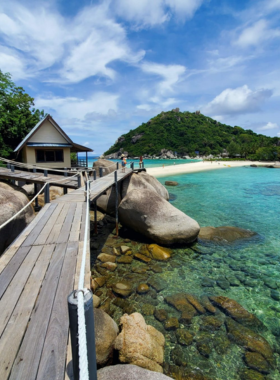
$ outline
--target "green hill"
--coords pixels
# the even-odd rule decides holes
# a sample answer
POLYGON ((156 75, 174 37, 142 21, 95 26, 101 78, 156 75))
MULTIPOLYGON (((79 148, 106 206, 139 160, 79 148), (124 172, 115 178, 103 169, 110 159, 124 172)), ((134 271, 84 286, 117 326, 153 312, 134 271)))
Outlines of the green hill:
POLYGON ((232 127, 212 119, 199 113, 181 112, 177 109, 167 112, 163 112, 153 118, 147 122, 119 137, 115 144, 103 154, 108 155, 121 151, 127 151, 129 156, 152 155, 160 155, 163 148, 175 152, 180 156, 188 155, 194 157, 198 151, 200 155, 218 155, 227 150, 230 156, 240 155, 250 159, 264 159, 271 160, 280 158, 280 139, 277 137, 270 137, 255 133, 251 130, 245 130, 239 126, 232 127))

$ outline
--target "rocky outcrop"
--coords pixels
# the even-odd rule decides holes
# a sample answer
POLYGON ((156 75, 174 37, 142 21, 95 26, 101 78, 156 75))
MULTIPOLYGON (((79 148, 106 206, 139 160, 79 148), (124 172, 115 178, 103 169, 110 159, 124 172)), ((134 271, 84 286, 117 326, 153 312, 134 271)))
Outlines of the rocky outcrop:
POLYGON ((132 137, 131 142, 133 144, 134 144, 143 137, 144 133, 140 134, 138 134, 132 137))
POLYGON ((169 199, 169 195, 168 192, 164 186, 154 177, 150 175, 145 172, 141 172, 138 174, 134 173, 123 181, 122 190, 122 198, 124 198, 129 192, 134 190, 137 189, 144 189, 149 190, 153 192, 155 192, 167 200, 169 199))
POLYGON ((178 186, 178 182, 174 181, 165 181, 165 185, 168 186, 178 186))
POLYGON ((112 354, 113 350, 113 345, 119 331, 117 325, 113 319, 107 314, 103 311, 95 308, 94 310, 95 332, 96 355, 97 363, 98 365, 102 365, 106 363, 112 354))
POLYGON ((114 365, 116 366, 111 366, 101 369, 97 371, 97 379, 100 380, 168 380, 168 379, 172 380, 173 379, 161 373, 150 371, 146 369, 141 368, 135 365, 114 365))
MULTIPOLYGON (((98 198, 96 203, 98 208, 98 209, 107 214, 113 216, 115 216, 116 208, 116 191, 115 186, 113 186, 107 190, 104 194, 99 197, 98 198)), ((120 185, 118 185, 118 203, 119 205, 121 201, 120 192, 120 185)))
POLYGON ((99 177, 99 168, 102 168, 103 172, 103 176, 104 176, 116 170, 117 166, 116 163, 113 162, 105 159, 98 159, 97 161, 93 162, 93 164, 92 168, 97 170, 96 171, 97 177, 99 177))
POLYGON ((169 245, 179 243, 186 244, 196 240, 200 228, 197 222, 179 210, 174 207, 168 202, 156 193, 146 189, 135 189, 134 191, 130 191, 122 201, 119 206, 119 215, 121 224, 129 227, 160 244, 169 245))
POLYGON ((171 159, 175 158, 175 154, 174 156, 173 151, 165 149, 161 149, 161 152, 160 157, 163 158, 171 158, 171 159))
POLYGON ((223 226, 219 227, 202 227, 200 230, 198 237, 199 239, 208 240, 220 243, 232 243, 238 240, 251 238, 252 237, 256 235, 256 233, 252 231, 236 227, 228 226, 223 226))
MULTIPOLYGON (((24 190, 17 186, 11 185, 0 181, 0 206, 1 210, 0 219, 0 226, 9 219, 24 207, 29 201, 29 200, 24 190)), ((0 237, 0 254, 4 251, 23 230, 32 220, 35 216, 34 211, 32 206, 28 206, 27 208, 14 219, 10 222, 1 230, 0 237)))
POLYGON ((120 323, 122 326, 122 330, 114 342, 115 349, 119 351, 119 358, 122 363, 134 364, 140 367, 148 369, 157 372, 163 372, 162 366, 164 355, 164 349, 165 340, 163 334, 150 325, 146 325, 145 321, 142 315, 138 313, 134 313, 130 315, 124 314, 121 318, 120 323))

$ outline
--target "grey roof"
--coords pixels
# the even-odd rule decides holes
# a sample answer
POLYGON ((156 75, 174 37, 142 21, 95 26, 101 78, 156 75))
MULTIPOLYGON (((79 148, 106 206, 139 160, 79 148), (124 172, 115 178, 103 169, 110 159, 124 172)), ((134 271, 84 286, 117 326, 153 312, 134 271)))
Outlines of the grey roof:
POLYGON ((63 143, 41 143, 33 142, 31 143, 29 142, 25 145, 32 147, 72 147, 72 145, 71 144, 63 143))

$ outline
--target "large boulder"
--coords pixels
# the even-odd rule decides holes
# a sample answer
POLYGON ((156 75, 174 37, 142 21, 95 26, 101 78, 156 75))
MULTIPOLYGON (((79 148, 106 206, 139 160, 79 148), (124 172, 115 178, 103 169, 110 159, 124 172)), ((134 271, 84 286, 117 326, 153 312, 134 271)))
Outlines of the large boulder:
POLYGON ((164 349, 165 339, 162 333, 161 333, 152 326, 146 324, 143 316, 139 313, 134 313, 130 315, 124 314, 119 321, 122 326, 122 331, 115 340, 114 348, 119 351, 119 358, 122 363, 134 364, 140 367, 153 371, 163 373, 162 365, 164 357, 164 349))
POLYGON ((118 333, 118 327, 114 320, 107 314, 103 311, 99 309, 94 308, 95 333, 96 354, 97 364, 102 365, 106 363, 113 352, 113 345, 118 333))
POLYGON ((200 239, 213 241, 217 243, 232 243, 238 240, 251 238, 252 237, 258 234, 255 233, 255 232, 248 230, 236 227, 229 226, 213 227, 209 226, 211 227, 201 227, 198 237, 200 239))
POLYGON ((161 373, 150 371, 146 369, 141 368, 135 365, 116 365, 112 366, 106 367, 97 371, 97 379, 100 380, 167 380, 171 378, 161 373))
MULTIPOLYGON (((24 207, 29 201, 29 200, 24 190, 17 186, 8 184, 0 181, 0 206, 1 210, 0 217, 0 225, 1 225, 8 220, 24 207)), ((32 220, 35 216, 33 207, 30 205, 14 219, 10 222, 1 230, 0 235, 0 254, 4 251, 32 220)))
MULTIPOLYGON (((107 214, 113 216, 115 216, 116 210, 116 191, 115 186, 113 186, 110 188, 102 195, 97 199, 97 205, 98 209, 107 214)), ((119 205, 121 201, 120 192, 120 185, 118 185, 118 205, 119 205)))
POLYGON ((109 160, 103 159, 98 159, 97 161, 93 162, 93 164, 92 168, 97 170, 96 171, 97 177, 99 177, 99 168, 102 168, 103 172, 103 176, 112 172, 116 170, 117 166, 117 164, 116 163, 109 160))
POLYGON ((156 193, 162 197, 167 200, 169 199, 169 194, 165 187, 154 177, 150 175, 145 172, 141 172, 138 174, 134 173, 123 181, 122 188, 122 198, 124 198, 129 192, 134 190, 137 189, 147 189, 156 193))
POLYGON ((178 243, 186 244, 195 241, 199 232, 200 228, 197 222, 179 210, 174 207, 167 201, 153 191, 146 189, 135 189, 134 191, 130 191, 122 201, 119 206, 119 216, 121 224, 131 228, 160 244, 167 245, 178 243))

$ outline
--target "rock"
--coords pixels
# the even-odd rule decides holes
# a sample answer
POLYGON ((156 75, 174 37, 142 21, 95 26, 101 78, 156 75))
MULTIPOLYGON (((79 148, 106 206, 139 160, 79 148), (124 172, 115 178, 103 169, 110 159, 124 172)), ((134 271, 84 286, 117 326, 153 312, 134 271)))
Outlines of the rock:
POLYGON ((184 293, 178 293, 171 296, 165 297, 165 301, 169 304, 176 308, 177 310, 182 312, 180 320, 181 323, 185 323, 189 324, 194 316, 198 314, 196 310, 187 300, 184 293))
POLYGON ((97 258, 98 259, 102 262, 104 263, 108 262, 115 263, 116 259, 117 258, 113 255, 111 255, 106 253, 102 253, 98 255, 97 258))
POLYGON ((164 322, 164 325, 165 329, 169 331, 170 330, 175 330, 179 328, 179 322, 177 318, 173 317, 172 317, 168 319, 164 322))
POLYGON ((93 162, 93 164, 92 168, 96 170, 97 177, 99 177, 99 168, 102 168, 103 172, 103 176, 112 172, 116 170, 117 166, 116 162, 111 161, 104 159, 98 159, 97 161, 93 162))
POLYGON ((26 184, 21 187, 26 192, 28 196, 36 194, 34 192, 34 184, 26 184))
POLYGON ((99 309, 104 311, 105 313, 109 314, 110 312, 111 301, 110 298, 107 298, 99 308, 99 309))
POLYGON ((127 300, 122 298, 117 297, 117 298, 114 299, 112 303, 123 310, 124 313, 131 314, 135 312, 136 311, 134 306, 127 300))
POLYGON ((151 371, 147 370, 135 365, 119 365, 121 364, 107 367, 97 370, 97 380, 171 380, 173 379, 161 373, 151 371))
POLYGON ((205 295, 201 297, 201 302, 205 309, 211 313, 215 314, 216 313, 216 309, 212 304, 209 299, 206 295, 205 295))
POLYGON ((202 314, 206 313, 206 312, 205 308, 204 308, 196 297, 191 294, 187 293, 185 295, 187 300, 188 300, 189 303, 193 305, 198 312, 202 314))
POLYGON ((250 167, 259 167, 255 164, 251 164, 250 167))
POLYGON ((213 302, 217 305, 225 312, 234 319, 240 323, 249 326, 261 326, 261 322, 259 321, 257 317, 250 313, 246 310, 237 302, 236 301, 226 297, 222 296, 214 297, 216 296, 211 296, 210 299, 213 302))
POLYGON ((120 221, 123 225, 127 226, 160 244, 167 245, 178 243, 182 243, 184 244, 192 242, 196 239, 200 228, 197 222, 179 210, 174 207, 168 202, 156 193, 145 189, 137 189, 128 193, 119 206, 119 213, 120 221))
POLYGON ((216 281, 218 286, 222 289, 224 290, 228 290, 230 288, 230 284, 227 280, 223 279, 218 280, 216 281))
POLYGON ((245 359, 246 365, 252 369, 253 369, 265 374, 268 374, 270 370, 270 367, 268 363, 261 354, 254 352, 246 352, 245 355, 245 359))
POLYGON ((248 328, 241 325, 230 318, 226 318, 226 325, 228 333, 229 338, 239 345, 250 351, 258 353, 262 355, 268 362, 272 367, 274 364, 273 352, 268 342, 261 336, 248 328))
POLYGON ((148 257, 140 253, 136 253, 134 256, 134 258, 135 258, 143 262, 148 263, 151 261, 151 258, 148 257))
POLYGON ((131 250, 131 248, 127 246, 121 246, 120 249, 121 253, 124 254, 131 250))
POLYGON ((213 241, 217 243, 232 243, 238 240, 251 238, 252 237, 256 235, 256 233, 252 231, 247 230, 236 227, 226 226, 222 226, 220 227, 202 227, 200 230, 198 237, 200 239, 213 241))
POLYGON ((266 380, 266 377, 265 377, 261 374, 260 373, 250 369, 244 369, 240 374, 240 379, 243 380, 266 380))
POLYGON ((142 173, 136 174, 134 173, 123 181, 122 190, 122 198, 124 198, 129 192, 137 190, 150 190, 150 191, 155 193, 167 200, 169 199, 169 195, 168 192, 164 186, 155 178, 146 173, 141 174, 145 172, 140 172, 142 173))
MULTIPOLYGON (((0 225, 1 225, 8 220, 24 207, 29 201, 25 191, 17 186, 8 184, 4 182, 0 182, 0 202, 1 208, 0 221, 0 225)), ((0 236, 0 255, 17 237, 32 220, 34 218, 35 214, 32 206, 30 205, 21 213, 14 219, 1 229, 0 236)))
POLYGON ((154 311, 154 315, 157 320, 161 322, 165 321, 168 317, 168 314, 166 310, 164 309, 157 309, 154 311))
POLYGON ((95 308, 99 307, 99 306, 101 302, 100 298, 97 296, 93 294, 93 303, 95 308))
POLYGON ((165 185, 168 186, 177 186, 180 184, 178 182, 174 181, 165 181, 165 185))
POLYGON ((117 263, 120 264, 131 264, 133 260, 133 257, 131 256, 122 256, 117 258, 117 263))
POLYGON ((207 358, 209 358, 210 355, 212 350, 209 344, 208 339, 205 339, 197 341, 196 345, 198 350, 201 355, 207 358))
POLYGON ((118 327, 114 320, 107 314, 103 311, 99 309, 95 308, 94 311, 95 333, 96 356, 98 365, 102 365, 106 363, 111 355, 113 351, 113 345, 118 333, 118 327))
POLYGON ((110 271, 111 272, 115 271, 117 267, 117 264, 110 262, 106 262, 102 264, 101 267, 106 269, 110 271))
POLYGON ((193 335, 186 330, 184 329, 177 329, 176 331, 176 335, 178 343, 182 345, 187 346, 191 344, 193 340, 193 335))
POLYGON ((224 321, 214 316, 203 316, 201 319, 202 324, 201 327, 202 330, 214 331, 219 329, 222 326, 223 322, 224 321))
POLYGON ((171 256, 171 252, 173 252, 169 249, 161 247, 156 244, 150 244, 148 247, 148 251, 150 252, 151 258, 157 260, 161 261, 165 261, 169 259, 171 256))
POLYGON ((132 292, 133 291, 132 287, 130 283, 125 281, 121 281, 113 285, 112 288, 115 293, 120 296, 125 297, 129 296, 132 292))
POLYGON ((155 310, 155 307, 153 305, 149 304, 143 304, 141 308, 143 314, 149 316, 153 315, 155 310))
POLYGON ((119 359, 122 363, 126 363, 138 365, 140 367, 148 369, 157 372, 163 372, 161 365, 163 362, 164 352, 163 348, 165 343, 164 335, 158 331, 153 327, 149 325, 146 325, 145 321, 142 315, 138 313, 134 313, 129 316, 125 314, 121 317, 120 322, 122 326, 122 330, 116 339, 114 345, 115 349, 119 351, 119 359))
POLYGON ((275 290, 271 290, 271 298, 273 298, 275 300, 279 301, 280 299, 280 292, 275 290))
MULTIPOLYGON (((107 190, 100 196, 98 197, 96 202, 98 209, 107 214, 113 216, 115 216, 116 208, 116 193, 115 186, 112 186, 107 190)), ((119 205, 121 201, 120 190, 120 186, 118 183, 118 205, 119 205)))
POLYGON ((231 344, 224 331, 220 330, 215 334, 215 336, 213 340, 213 344, 216 351, 219 355, 223 355, 227 353, 231 345, 231 344))
POLYGON ((137 289, 137 293, 140 294, 146 294, 149 290, 149 286, 146 284, 144 283, 142 283, 138 285, 137 289))
MULTIPOLYGON (((180 345, 176 345, 174 349, 171 352, 171 358, 174 363, 178 366, 186 367, 189 361, 189 358, 187 354, 186 355, 186 350, 181 347, 180 345)), ((180 379, 180 378, 181 377, 177 378, 180 379)))
POLYGON ((148 285, 150 285, 152 287, 158 292, 162 291, 165 287, 166 285, 164 281, 160 278, 156 278, 154 277, 148 280, 148 285))

